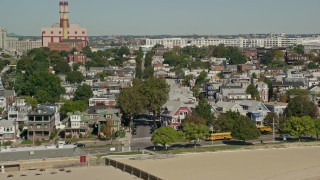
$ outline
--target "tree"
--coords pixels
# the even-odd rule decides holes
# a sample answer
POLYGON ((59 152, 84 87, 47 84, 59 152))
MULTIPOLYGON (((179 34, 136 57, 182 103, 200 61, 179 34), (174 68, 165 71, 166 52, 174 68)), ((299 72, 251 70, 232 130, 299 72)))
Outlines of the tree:
POLYGON ((72 71, 78 71, 79 67, 83 64, 79 62, 77 63, 73 63, 72 66, 72 71))
POLYGON ((183 80, 182 83, 184 86, 191 87, 191 80, 193 80, 193 75, 189 74, 190 75, 186 75, 183 80))
POLYGON ((80 84, 83 80, 84 82, 84 77, 82 73, 78 71, 72 71, 68 73, 67 72, 66 80, 67 82, 72 83, 76 83, 80 84))
POLYGON ((291 134, 298 137, 300 142, 300 140, 301 136, 304 135, 314 134, 315 132, 315 124, 311 117, 309 116, 303 116, 301 117, 291 117, 285 126, 285 131, 286 131, 291 134))
POLYGON ((140 88, 142 93, 145 97, 146 99, 145 104, 145 108, 148 108, 154 112, 154 115, 156 115, 156 112, 160 112, 158 110, 167 102, 169 94, 169 86, 163 78, 150 78, 146 80, 145 80, 140 88))
POLYGON ((299 55, 304 55, 304 46, 300 44, 296 46, 293 48, 293 51, 299 55))
POLYGON ((45 103, 52 102, 52 101, 51 97, 52 98, 48 92, 44 90, 38 90, 35 95, 35 98, 38 99, 39 104, 40 103, 45 103))
POLYGON ((132 121, 133 116, 144 111, 145 109, 145 98, 141 92, 140 93, 139 85, 134 85, 134 87, 130 87, 122 90, 118 97, 117 98, 117 103, 120 108, 122 112, 130 118, 130 121, 132 121))
POLYGON ((305 116, 309 116, 313 118, 316 118, 318 115, 318 109, 316 105, 311 101, 309 100, 307 96, 301 96, 299 95, 294 98, 289 102, 287 107, 285 110, 286 115, 289 117, 293 116, 300 117, 305 116))
POLYGON ((113 127, 112 129, 113 123, 114 122, 110 119, 107 119, 104 125, 102 125, 100 132, 107 138, 112 138, 113 132, 113 127))
POLYGON ((253 121, 246 116, 240 115, 238 118, 234 119, 234 122, 232 130, 232 134, 233 138, 245 141, 248 140, 254 139, 260 136, 260 132, 257 128, 253 121))
POLYGON ((209 82, 209 79, 207 79, 207 72, 204 71, 203 70, 197 78, 195 84, 197 85, 201 85, 209 82))
POLYGON ((152 136, 151 140, 155 145, 159 144, 166 148, 167 150, 167 146, 174 143, 181 141, 183 141, 184 137, 183 133, 181 131, 177 131, 172 128, 173 127, 167 126, 163 126, 159 128, 158 128, 154 134, 152 136))
POLYGON ((88 103, 89 99, 93 96, 93 92, 92 91, 91 86, 87 85, 88 84, 85 84, 78 86, 76 91, 75 92, 75 100, 81 100, 88 103))
POLYGON ((315 130, 316 135, 317 137, 317 141, 319 139, 320 129, 320 118, 318 118, 314 120, 315 130))
POLYGON ((37 107, 38 102, 37 99, 34 98, 30 96, 23 96, 20 98, 25 99, 25 101, 31 105, 33 109, 34 108, 37 107))
POLYGON ((194 141, 195 148, 196 146, 197 141, 205 139, 206 135, 210 134, 209 133, 209 127, 203 124, 188 123, 184 123, 183 126, 183 131, 185 134, 185 138, 190 141, 194 141))
POLYGON ((305 89, 293 88, 295 89, 291 89, 287 91, 286 92, 286 93, 288 97, 288 98, 293 95, 300 96, 308 96, 310 93, 310 91, 306 89, 305 89))
POLYGON ((87 109, 87 102, 83 101, 70 101, 71 100, 64 102, 65 103, 61 106, 60 110, 60 113, 64 116, 66 116, 68 112, 74 112, 78 111, 83 112, 87 109))
POLYGON ((213 121, 214 117, 212 112, 211 111, 212 106, 211 108, 211 106, 205 98, 201 97, 199 103, 197 107, 196 105, 195 112, 196 114, 200 116, 206 120, 206 124, 209 125, 211 125, 213 121))
POLYGON ((206 124, 206 120, 202 117, 195 113, 191 113, 193 114, 188 114, 185 118, 184 120, 183 118, 183 123, 187 123, 202 124, 206 124))
POLYGON ((136 66, 135 71, 136 69, 136 73, 135 77, 139 79, 142 79, 143 75, 142 68, 142 64, 143 52, 141 47, 140 46, 139 51, 136 51, 136 57, 135 62, 136 60, 136 66))
POLYGON ((214 131, 219 132, 230 132, 232 131, 235 120, 236 119, 240 116, 240 114, 239 112, 227 111, 226 113, 221 115, 214 121, 213 126, 214 131))
POLYGON ((254 71, 251 75, 252 78, 257 79, 257 76, 255 72, 254 71))
POLYGON ((315 62, 310 62, 309 64, 308 62, 307 68, 310 69, 318 69, 319 68, 319 64, 318 66, 315 62))
MULTIPOLYGON (((65 90, 61 85, 60 83, 61 81, 59 77, 53 74, 48 72, 40 71, 41 72, 36 72, 31 74, 28 76, 26 75, 17 79, 15 86, 15 88, 17 91, 19 95, 26 96, 36 96, 37 92, 41 90, 44 90, 40 92, 47 92, 45 93, 50 96, 49 100, 51 101, 49 102, 56 102, 60 99, 60 95, 65 92, 65 90)), ((40 94, 44 95, 44 93, 40 94)))
POLYGON ((58 74, 66 74, 71 71, 71 69, 70 65, 65 61, 67 60, 59 59, 58 60, 55 65, 54 68, 55 73, 58 74))
POLYGON ((251 94, 252 98, 253 98, 258 101, 260 101, 260 97, 259 93, 257 89, 254 85, 255 84, 251 84, 247 87, 246 92, 246 93, 251 94))

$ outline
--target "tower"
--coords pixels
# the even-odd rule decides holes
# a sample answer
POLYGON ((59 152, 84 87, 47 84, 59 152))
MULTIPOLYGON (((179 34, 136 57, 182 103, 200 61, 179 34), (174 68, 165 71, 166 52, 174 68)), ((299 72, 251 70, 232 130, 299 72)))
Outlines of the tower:
POLYGON ((68 1, 60 1, 60 28, 64 29, 63 30, 63 39, 68 39, 68 29, 70 25, 69 24, 69 14, 68 5, 68 1))
POLYGON ((6 44, 7 34, 7 30, 5 28, 1 28, 0 26, 0 48, 2 49, 6 49, 6 44))

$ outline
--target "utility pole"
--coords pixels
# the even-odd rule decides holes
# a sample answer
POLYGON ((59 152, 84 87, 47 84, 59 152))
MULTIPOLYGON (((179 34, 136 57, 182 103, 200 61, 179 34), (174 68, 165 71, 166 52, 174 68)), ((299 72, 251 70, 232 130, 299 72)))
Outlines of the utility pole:
POLYGON ((273 118, 273 142, 275 142, 275 134, 274 121, 274 116, 273 118))

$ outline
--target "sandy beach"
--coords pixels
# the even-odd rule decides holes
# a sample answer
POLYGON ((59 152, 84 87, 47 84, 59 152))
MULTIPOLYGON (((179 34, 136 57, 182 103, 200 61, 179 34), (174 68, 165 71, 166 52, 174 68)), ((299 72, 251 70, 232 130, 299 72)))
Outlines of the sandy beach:
POLYGON ((313 180, 320 179, 320 147, 302 147, 300 148, 270 149, 260 150, 251 150, 222 152, 216 152, 196 154, 177 155, 173 158, 165 159, 158 159, 136 160, 122 159, 118 161, 134 166, 166 180, 203 179, 215 179, 232 180, 234 179, 245 180, 313 180))
POLYGON ((113 167, 103 166, 94 166, 90 167, 68 168, 65 169, 67 170, 71 169, 71 173, 63 172, 58 171, 60 170, 54 169, 48 169, 43 172, 38 171, 40 170, 28 171, 14 172, 12 173, 0 174, 0 179, 3 180, 7 179, 14 180, 66 180, 64 179, 73 180, 104 180, 108 179, 123 180, 131 180, 138 179, 138 178, 113 167), (12 177, 6 177, 10 174, 15 175, 12 177), (35 175, 36 173, 40 173, 42 175, 35 175), (22 174, 26 174, 28 176, 21 176, 22 174), (53 172, 58 172, 55 174, 50 174, 53 172))

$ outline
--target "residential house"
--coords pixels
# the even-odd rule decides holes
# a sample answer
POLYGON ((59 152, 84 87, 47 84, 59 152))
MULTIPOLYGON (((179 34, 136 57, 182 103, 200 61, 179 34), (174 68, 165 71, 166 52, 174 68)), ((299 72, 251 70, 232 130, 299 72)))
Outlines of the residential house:
POLYGON ((213 112, 216 113, 220 114, 224 114, 229 111, 235 112, 239 112, 242 115, 246 115, 246 111, 244 111, 242 107, 239 104, 231 102, 218 101, 217 103, 210 103, 212 107, 213 112))
POLYGON ((227 86, 223 86, 221 87, 220 88, 220 92, 216 94, 216 100, 219 101, 235 102, 234 103, 244 100, 252 99, 251 95, 244 92, 247 91, 240 86, 231 86, 225 87, 227 86))
POLYGON ((37 108, 36 108, 32 111, 28 113, 28 118, 27 125, 28 129, 27 138, 29 140, 33 140, 38 139, 43 140, 41 139, 49 140, 50 138, 50 134, 54 131, 55 121, 55 113, 52 109, 45 107, 39 107, 37 108))
POLYGON ((121 117, 119 109, 106 109, 106 110, 99 112, 98 117, 98 122, 97 127, 98 125, 98 131, 97 131, 99 135, 101 134, 101 130, 102 126, 104 126, 107 122, 108 121, 113 121, 111 122, 112 126, 112 129, 111 129, 114 134, 116 132, 122 130, 121 127, 121 117))
POLYGON ((18 124, 14 121, 4 120, 0 120, 0 142, 7 141, 13 141, 17 139, 15 138, 18 138, 20 133, 18 124))
POLYGON ((60 125, 60 106, 57 104, 41 104, 40 107, 52 109, 50 110, 54 113, 55 125, 56 127, 59 123, 60 125))
POLYGON ((254 121, 256 125, 263 125, 264 118, 266 117, 266 116, 270 111, 262 102, 253 100, 246 100, 239 102, 239 105, 246 111, 248 116, 254 121))
POLYGON ((65 136, 68 137, 74 137, 79 138, 80 136, 85 137, 87 136, 89 130, 88 123, 89 117, 85 115, 80 112, 76 112, 74 113, 69 115, 69 117, 67 125, 65 129, 65 136))
POLYGON ((259 93, 260 99, 263 102, 268 102, 269 98, 269 89, 268 84, 267 84, 263 82, 255 82, 254 84, 256 88, 259 93))
POLYGON ((168 72, 167 72, 163 70, 157 70, 159 71, 154 71, 154 77, 159 78, 164 78, 168 77, 168 72))
POLYGON ((268 102, 263 104, 270 110, 270 112, 277 114, 279 116, 280 116, 284 115, 286 107, 287 107, 288 103, 276 102, 268 102))
POLYGON ((14 104, 13 102, 12 106, 9 106, 8 109, 7 114, 7 119, 11 121, 17 121, 19 125, 20 124, 23 125, 27 122, 28 118, 28 113, 32 110, 32 106, 30 104, 26 103, 25 99, 17 98, 15 102, 14 104))
POLYGON ((162 110, 163 110, 161 114, 161 121, 162 121, 164 125, 168 125, 173 127, 174 129, 178 129, 181 125, 182 121, 188 114, 192 114, 192 110, 187 105, 182 102, 178 101, 168 101, 163 105, 162 110))
POLYGON ((110 108, 115 108, 117 104, 116 103, 116 96, 113 94, 105 94, 107 95, 103 95, 95 97, 89 99, 89 106, 96 106, 105 105, 109 107, 110 108))
POLYGON ((280 81, 282 82, 276 81, 272 81, 271 85, 273 90, 273 92, 280 92, 285 91, 296 88, 303 89, 307 89, 307 87, 304 83, 300 81, 301 82, 292 82, 280 81))

